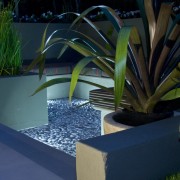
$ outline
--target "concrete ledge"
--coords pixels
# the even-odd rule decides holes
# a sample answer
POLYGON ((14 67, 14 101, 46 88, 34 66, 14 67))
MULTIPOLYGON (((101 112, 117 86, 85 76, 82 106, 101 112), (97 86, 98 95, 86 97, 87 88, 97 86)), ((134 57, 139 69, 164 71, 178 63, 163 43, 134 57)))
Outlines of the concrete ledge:
POLYGON ((157 122, 135 128, 112 134, 86 140, 77 143, 76 155, 76 162, 77 180, 120 180, 138 180, 151 179, 156 180, 164 178, 167 175, 176 172, 180 171, 180 158, 179 154, 180 150, 179 133, 179 128, 180 116, 171 118, 157 122))
POLYGON ((5 180, 41 180, 39 179, 48 180, 76 180, 75 163, 75 158, 68 155, 61 151, 46 145, 35 140, 27 136, 5 126, 0 124, 0 179, 5 180))

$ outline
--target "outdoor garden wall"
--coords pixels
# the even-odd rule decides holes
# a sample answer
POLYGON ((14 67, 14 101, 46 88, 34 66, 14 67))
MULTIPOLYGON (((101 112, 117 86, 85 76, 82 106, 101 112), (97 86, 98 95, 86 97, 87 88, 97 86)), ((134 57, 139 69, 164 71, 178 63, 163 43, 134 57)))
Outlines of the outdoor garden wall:
MULTIPOLYGON (((47 23, 14 23, 15 27, 18 29, 21 36, 22 42, 22 58, 25 60, 31 60, 35 58, 37 54, 37 51, 40 46, 43 33, 47 25, 47 23)), ((142 34, 142 38, 146 37, 144 36, 142 28, 143 28, 142 22, 142 18, 134 18, 132 19, 125 19, 124 22, 127 25, 137 25, 141 34, 142 34)), ((66 23, 51 23, 48 28, 47 35, 47 36, 55 30, 60 29, 66 29, 68 28, 70 24, 66 23)), ((60 46, 55 46, 49 50, 47 54, 47 59, 56 59, 58 55, 60 46)), ((88 35, 88 34, 92 34, 92 30, 86 23, 82 23, 84 24, 80 27, 79 31, 84 32, 88 35)), ((98 22, 95 22, 103 29, 109 30, 110 23, 107 21, 102 21, 98 22)), ((69 52, 64 56, 65 60, 62 61, 65 62, 74 62, 72 58, 76 58, 74 56, 70 56, 69 52)), ((93 33, 93 35, 94 39, 99 40, 96 35, 96 33, 93 33)), ((61 36, 63 37, 65 36, 65 32, 62 31, 61 36)))

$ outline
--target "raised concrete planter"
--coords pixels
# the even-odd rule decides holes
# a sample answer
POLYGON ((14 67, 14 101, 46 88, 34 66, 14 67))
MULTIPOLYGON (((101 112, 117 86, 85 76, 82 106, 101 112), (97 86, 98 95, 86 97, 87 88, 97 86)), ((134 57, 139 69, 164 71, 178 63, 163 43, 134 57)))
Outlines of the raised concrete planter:
POLYGON ((179 157, 180 148, 179 131, 180 115, 175 117, 171 118, 146 125, 141 126, 123 131, 82 141, 77 143, 76 152, 76 162, 77 180, 119 180, 121 179, 126 180, 140 180, 151 179, 156 180, 165 178, 166 175, 174 173, 180 171, 180 155, 179 157))
POLYGON ((75 158, 61 151, 49 146, 44 144, 25 135, 7 127, 1 124, 0 125, 0 180, 76 180, 75 158))
POLYGON ((38 75, 33 74, 35 75, 20 76, 12 77, 1 77, 0 80, 1 87, 0 90, 0 123, 1 123, 16 130, 39 126, 41 125, 48 124, 48 120, 47 99, 47 91, 45 90, 39 93, 34 96, 30 96, 38 86, 42 83, 46 81, 46 79, 44 75, 41 81, 39 81, 38 75))

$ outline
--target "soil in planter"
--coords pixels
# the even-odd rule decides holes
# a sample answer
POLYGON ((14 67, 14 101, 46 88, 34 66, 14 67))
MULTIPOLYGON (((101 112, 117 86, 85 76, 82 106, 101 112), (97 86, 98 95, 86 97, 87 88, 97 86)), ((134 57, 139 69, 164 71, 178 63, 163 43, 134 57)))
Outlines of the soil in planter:
POLYGON ((180 111, 180 98, 176 98, 176 99, 164 101, 160 101, 159 104, 158 102, 154 110, 154 112, 158 113, 159 112, 167 112, 176 111, 180 111))
POLYGON ((157 113, 151 113, 147 114, 145 113, 124 111, 122 112, 116 112, 118 113, 114 115, 113 118, 116 122, 124 124, 130 126, 138 126, 146 124, 157 121, 162 120, 169 117, 173 116, 173 112, 157 113))
POLYGON ((117 114, 113 116, 113 117, 115 121, 126 125, 133 126, 137 126, 146 124, 157 121, 162 120, 169 117, 173 116, 173 110, 180 111, 180 98, 177 98, 177 99, 165 101, 160 101, 156 106, 154 110, 154 113, 148 113, 150 114, 135 112, 125 111, 121 112, 117 112, 117 114))

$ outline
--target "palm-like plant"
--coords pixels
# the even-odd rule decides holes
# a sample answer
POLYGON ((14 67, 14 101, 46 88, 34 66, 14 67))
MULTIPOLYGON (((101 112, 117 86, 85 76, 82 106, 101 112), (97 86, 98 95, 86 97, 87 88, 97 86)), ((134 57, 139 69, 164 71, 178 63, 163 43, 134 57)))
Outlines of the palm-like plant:
POLYGON ((54 79, 44 84, 35 91, 35 93, 51 85, 64 82, 71 81, 69 97, 72 97, 75 88, 78 81, 91 84, 110 92, 114 94, 114 101, 116 110, 120 106, 132 111, 147 113, 154 112, 158 102, 162 101, 179 99, 180 95, 180 61, 179 50, 180 44, 178 40, 180 31, 180 17, 178 14, 176 17, 172 15, 172 4, 162 3, 160 1, 146 0, 137 0, 143 21, 146 38, 147 50, 142 45, 141 38, 136 27, 127 27, 115 12, 110 7, 104 6, 100 6, 92 7, 86 10, 81 15, 74 13, 78 16, 67 31, 68 32, 74 32, 75 36, 73 38, 69 38, 56 37, 56 33, 63 30, 54 31, 46 40, 46 29, 43 36, 39 56, 32 63, 29 67, 28 71, 34 67, 34 65, 39 64, 39 73, 41 78, 44 68, 46 51, 51 47, 59 43, 64 45, 60 52, 60 57, 69 46, 84 56, 76 65, 72 73, 72 79, 62 78, 54 79), (83 68, 92 61, 95 64, 111 78, 114 80, 114 86, 113 90, 95 83, 88 82, 80 79, 79 75, 83 68), (111 37, 111 34, 104 33, 97 25, 86 18, 86 14, 97 8, 102 11, 110 22, 112 23, 114 32, 117 37, 115 44, 111 37), (76 25, 82 23, 82 20, 87 22, 92 27, 102 40, 105 43, 101 44, 86 34, 73 29, 72 28, 76 25), (169 21, 171 17, 173 21, 169 27, 169 21), (82 37, 78 38, 80 34, 82 37))

